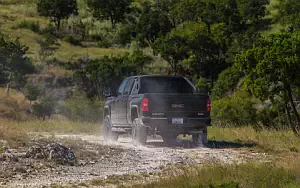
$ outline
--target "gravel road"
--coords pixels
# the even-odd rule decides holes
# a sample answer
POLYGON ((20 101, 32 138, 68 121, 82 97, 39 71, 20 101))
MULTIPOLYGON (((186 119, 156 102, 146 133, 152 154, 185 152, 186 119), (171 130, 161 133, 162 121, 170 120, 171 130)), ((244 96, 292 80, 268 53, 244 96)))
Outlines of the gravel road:
MULTIPOLYGON (((59 184, 78 183, 101 178, 105 178, 112 175, 118 175, 157 172, 169 165, 184 164, 203 164, 212 162, 227 163, 240 163, 249 160, 260 160, 265 158, 265 154, 252 152, 245 148, 227 148, 223 149, 203 148, 189 148, 189 142, 178 143, 178 147, 173 148, 165 147, 161 139, 159 138, 154 139, 149 137, 147 145, 142 147, 136 147, 132 146, 130 137, 121 137, 117 143, 110 144, 105 151, 105 153, 101 152, 96 156, 96 160, 85 161, 76 166, 58 166, 46 168, 35 173, 31 171, 18 172, 7 179, 0 177, 0 186, 15 187, 36 187, 49 186, 55 184, 59 184)), ((78 140, 79 139, 85 142, 91 150, 97 150, 97 146, 104 146, 103 140, 102 136, 75 135, 57 135, 56 137, 60 139, 78 140)), ((0 162, 1 168, 5 169, 5 166, 9 165, 8 163, 0 162)), ((30 164, 34 163, 36 165, 37 162, 31 161, 30 164)), ((29 165, 26 163, 22 164, 28 166, 29 165)))

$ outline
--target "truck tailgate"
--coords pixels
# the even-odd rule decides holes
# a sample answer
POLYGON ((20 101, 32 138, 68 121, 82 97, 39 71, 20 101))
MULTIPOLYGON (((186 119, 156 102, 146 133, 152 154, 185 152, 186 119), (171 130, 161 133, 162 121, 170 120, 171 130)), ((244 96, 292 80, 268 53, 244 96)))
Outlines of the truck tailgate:
POLYGON ((207 100, 209 99, 207 95, 195 94, 148 94, 147 98, 149 99, 149 111, 151 116, 162 117, 185 117, 192 118, 207 117, 209 116, 209 112, 207 112, 207 100))

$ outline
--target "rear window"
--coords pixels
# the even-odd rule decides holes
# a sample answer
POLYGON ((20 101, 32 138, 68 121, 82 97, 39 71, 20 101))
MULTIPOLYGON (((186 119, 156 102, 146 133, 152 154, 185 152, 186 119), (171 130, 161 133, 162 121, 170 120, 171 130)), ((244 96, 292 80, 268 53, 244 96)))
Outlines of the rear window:
POLYGON ((139 93, 185 93, 189 94, 190 93, 194 93, 194 89, 193 88, 184 78, 176 77, 142 77, 141 80, 141 87, 139 91, 139 93))

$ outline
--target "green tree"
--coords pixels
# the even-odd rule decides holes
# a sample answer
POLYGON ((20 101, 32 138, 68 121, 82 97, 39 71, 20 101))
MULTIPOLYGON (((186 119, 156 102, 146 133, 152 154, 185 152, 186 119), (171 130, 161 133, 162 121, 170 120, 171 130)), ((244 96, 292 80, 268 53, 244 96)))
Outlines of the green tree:
POLYGON ((9 95, 9 91, 12 86, 17 88, 22 87, 25 83, 25 75, 30 74, 35 72, 35 68, 28 57, 26 57, 26 54, 28 50, 28 47, 20 44, 19 39, 17 39, 14 41, 10 41, 5 39, 4 36, 0 36, 0 76, 0 84, 6 85, 6 93, 7 97, 9 95))
POLYGON ((24 94, 26 98, 30 101, 30 110, 32 113, 32 101, 36 101, 41 94, 41 88, 37 85, 35 85, 31 82, 29 82, 25 85, 24 90, 24 94))
POLYGON ((282 24, 287 25, 292 27, 292 29, 299 29, 300 27, 299 22, 300 24, 300 10, 299 12, 300 6, 300 1, 296 0, 279 0, 279 6, 278 4, 279 13, 279 17, 282 24))
POLYGON ((39 54, 40 59, 43 63, 47 58, 52 57, 58 48, 59 50, 60 44, 56 38, 52 36, 48 36, 48 34, 45 39, 37 39, 37 43, 38 43, 40 47, 39 54))
POLYGON ((100 19, 110 20, 112 25, 112 28, 115 28, 116 24, 125 20, 125 14, 130 13, 132 0, 87 0, 87 4, 89 8, 92 12, 94 17, 100 19))
POLYGON ((170 20, 169 21, 168 12, 163 11, 160 7, 156 6, 152 6, 148 5, 148 6, 144 7, 141 16, 137 25, 137 36, 139 40, 143 40, 145 39, 150 45, 154 43, 155 40, 161 36, 163 37, 164 36, 174 28, 174 27, 170 20))
POLYGON ((77 1, 75 0, 38 0, 37 3, 38 12, 40 16, 49 17, 51 21, 55 23, 57 30, 59 30, 61 25, 61 21, 69 17, 73 14, 73 15, 77 15, 78 14, 77 1))
POLYGON ((293 34, 285 33, 272 35, 267 38, 262 38, 258 44, 251 49, 246 51, 240 55, 237 55, 236 62, 240 69, 246 76, 245 83, 253 95, 263 101, 267 99, 274 100, 275 97, 282 97, 286 104, 287 115, 288 115, 292 129, 296 135, 300 135, 300 117, 295 105, 292 89, 300 86, 299 83, 300 77, 299 73, 300 69, 300 34, 298 33, 293 34), (292 107, 292 111, 296 119, 296 123, 293 123, 290 112, 288 108, 288 103, 292 107))
POLYGON ((38 102, 32 105, 33 114, 39 118, 43 118, 41 119, 46 120, 46 117, 50 118, 55 112, 57 105, 57 99, 52 96, 48 95, 46 96, 45 96, 38 102))
POLYGON ((178 72, 178 66, 180 62, 189 57, 190 48, 189 48, 187 39, 183 37, 175 30, 173 30, 166 36, 162 38, 157 39, 153 45, 154 54, 156 55, 160 55, 163 59, 167 61, 171 67, 171 72, 176 75, 178 72))
POLYGON ((109 57, 107 56, 101 59, 97 60, 92 60, 86 64, 83 70, 77 70, 74 74, 74 79, 79 80, 84 84, 82 86, 88 97, 91 98, 99 97, 103 96, 104 89, 110 87, 112 91, 116 91, 121 81, 125 78, 131 75, 136 75, 144 73, 143 67, 152 61, 152 59, 144 54, 142 51, 134 51, 133 53, 118 57, 109 57))

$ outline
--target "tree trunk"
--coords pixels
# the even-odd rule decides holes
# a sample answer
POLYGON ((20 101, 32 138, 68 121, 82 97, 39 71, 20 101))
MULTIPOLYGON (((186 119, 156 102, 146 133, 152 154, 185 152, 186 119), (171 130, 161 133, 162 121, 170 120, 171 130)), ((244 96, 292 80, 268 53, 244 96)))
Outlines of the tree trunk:
POLYGON ((296 124, 295 126, 293 123, 292 129, 296 136, 300 136, 300 132, 298 131, 300 131, 299 127, 300 123, 300 117, 295 105, 292 94, 292 91, 290 85, 287 88, 289 101, 290 101, 293 111, 294 115, 295 113, 297 123, 296 124))
POLYGON ((9 97, 10 86, 10 82, 8 82, 6 87, 5 94, 6 97, 9 97))
POLYGON ((32 101, 30 99, 30 110, 29 108, 31 115, 33 113, 32 108, 32 101))
POLYGON ((57 31, 60 31, 61 21, 59 18, 58 21, 57 19, 55 23, 57 31))
POLYGON ((288 108, 288 104, 285 100, 285 107, 289 122, 291 128, 294 127, 291 116, 290 112, 288 108))
POLYGON ((111 17, 112 30, 115 31, 116 25, 116 23, 115 23, 113 18, 111 17))

